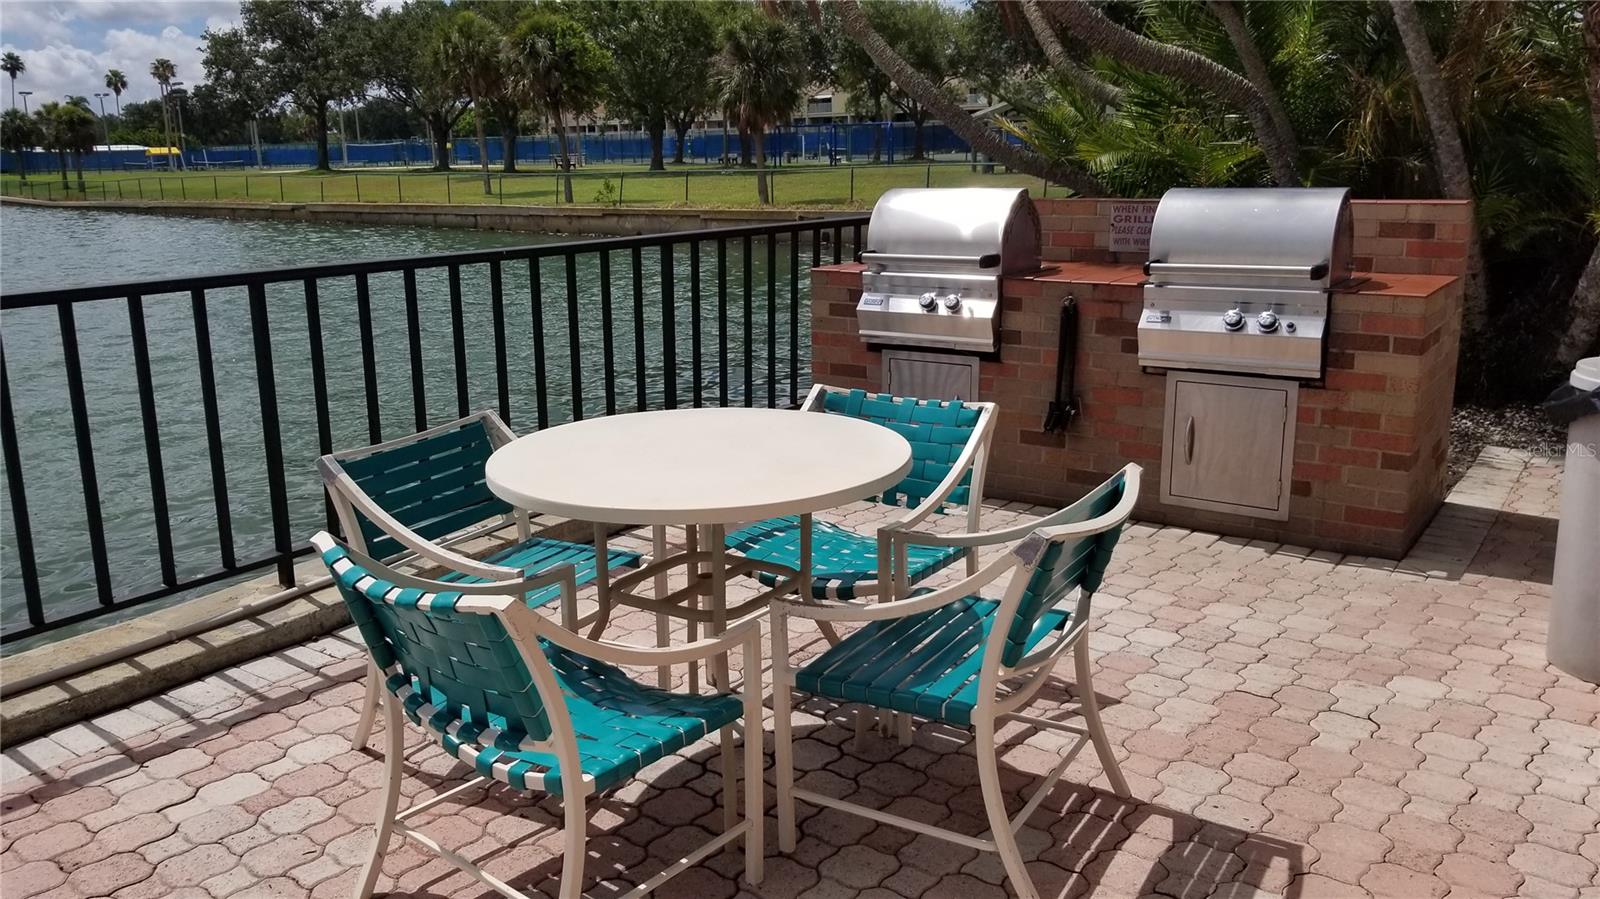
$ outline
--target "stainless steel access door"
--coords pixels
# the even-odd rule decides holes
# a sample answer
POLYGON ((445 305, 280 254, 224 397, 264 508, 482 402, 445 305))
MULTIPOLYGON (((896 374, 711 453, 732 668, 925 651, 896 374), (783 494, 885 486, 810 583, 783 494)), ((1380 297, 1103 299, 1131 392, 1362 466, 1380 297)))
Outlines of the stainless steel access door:
POLYGON ((1282 520, 1288 517, 1298 384, 1292 381, 1194 373, 1171 373, 1168 377, 1161 497, 1163 503, 1282 520))

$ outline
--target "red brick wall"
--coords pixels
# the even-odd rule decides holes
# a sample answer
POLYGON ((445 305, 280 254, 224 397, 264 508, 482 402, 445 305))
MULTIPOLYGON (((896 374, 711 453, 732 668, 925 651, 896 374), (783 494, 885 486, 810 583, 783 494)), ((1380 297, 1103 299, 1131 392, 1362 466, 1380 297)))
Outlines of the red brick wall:
MULTIPOLYGON (((1467 205, 1453 202, 1356 203, 1357 254, 1383 271, 1403 274, 1375 276, 1359 293, 1334 296, 1327 379, 1300 389, 1290 518, 1286 523, 1170 506, 1158 502, 1166 378, 1138 367, 1136 329, 1141 297, 1136 269, 1111 257, 1101 200, 1039 200, 1050 256, 1097 264, 1066 264, 1052 277, 1008 280, 1003 305, 1001 359, 982 364, 980 391, 1001 407, 987 492, 993 497, 1062 504, 1132 460, 1146 467, 1140 518, 1249 538, 1396 558, 1406 551, 1442 501, 1460 318, 1460 287, 1451 277, 1461 267, 1467 205), (1041 427, 1055 385, 1060 303, 1070 293, 1079 303, 1076 381, 1083 412, 1065 434, 1046 434, 1041 427)), ((856 333, 854 303, 860 289, 855 266, 829 266, 813 273, 814 378, 821 383, 878 389, 880 356, 864 346, 856 333)))

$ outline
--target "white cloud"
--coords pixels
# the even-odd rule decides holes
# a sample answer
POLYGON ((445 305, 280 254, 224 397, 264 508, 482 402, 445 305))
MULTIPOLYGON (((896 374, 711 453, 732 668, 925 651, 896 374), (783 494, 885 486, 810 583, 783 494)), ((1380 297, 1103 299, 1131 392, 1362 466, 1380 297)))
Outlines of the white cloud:
POLYGON ((5 0, 0 6, 0 48, 22 54, 28 70, 17 81, 17 89, 33 91, 32 105, 74 94, 89 96, 103 89, 104 72, 111 68, 121 69, 131 82, 122 102, 154 99, 158 89, 148 74, 151 61, 161 56, 175 61, 179 79, 192 86, 204 80, 201 32, 207 27, 226 28, 238 23, 239 11, 236 0, 178 0, 174 2, 124 2, 120 0, 73 0, 69 2, 37 2, 33 0, 5 0))

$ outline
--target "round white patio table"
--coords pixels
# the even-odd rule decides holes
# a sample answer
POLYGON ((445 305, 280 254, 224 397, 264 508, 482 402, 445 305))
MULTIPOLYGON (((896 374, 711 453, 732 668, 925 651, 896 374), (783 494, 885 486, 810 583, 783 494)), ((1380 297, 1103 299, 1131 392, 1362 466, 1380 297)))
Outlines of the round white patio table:
MULTIPOLYGON (((811 513, 875 495, 904 478, 912 464, 910 443, 891 429, 848 416, 772 409, 702 408, 632 413, 582 420, 529 434, 495 451, 486 466, 486 482, 493 493, 516 507, 595 523, 596 558, 605 558, 610 524, 655 525, 655 559, 648 565, 611 583, 604 564, 595 566, 599 608, 593 619, 592 637, 602 632, 616 604, 653 610, 658 616, 658 642, 665 642, 664 615, 687 619, 691 640, 702 622, 715 634, 725 627, 731 610, 736 617, 790 591, 808 599, 811 576, 811 513), (739 558, 730 565, 725 550, 726 526, 784 515, 800 516, 799 569, 739 558), (732 610, 727 607, 727 578, 765 570, 781 578, 777 585, 732 610), (668 556, 664 550, 667 525, 686 527, 686 551, 668 556), (689 568, 689 586, 667 594, 666 573, 680 565, 689 568), (631 588, 653 577, 654 596, 638 596, 631 588), (700 596, 708 598, 709 609, 699 609, 700 596)), ((580 625, 569 605, 562 613, 569 628, 580 625)), ((727 683, 722 661, 718 683, 727 683)))

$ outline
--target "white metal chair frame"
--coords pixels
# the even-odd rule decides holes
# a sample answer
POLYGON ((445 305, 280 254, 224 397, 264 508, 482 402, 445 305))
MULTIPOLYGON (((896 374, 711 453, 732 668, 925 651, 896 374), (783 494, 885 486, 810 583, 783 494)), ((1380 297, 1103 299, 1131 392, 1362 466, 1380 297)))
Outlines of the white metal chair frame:
MULTIPOLYGON (((855 591, 858 597, 903 597, 908 591, 906 553, 910 544, 933 545, 952 542, 933 534, 913 530, 944 508, 951 495, 970 471, 971 477, 966 508, 966 531, 973 534, 979 531, 988 461, 998 407, 992 402, 962 401, 962 405, 979 409, 979 417, 969 439, 949 472, 927 498, 878 528, 878 579, 869 586, 858 586, 855 591), (891 592, 884 594, 883 585, 887 579, 891 592), (882 572, 892 572, 886 580, 882 572)), ((824 412, 823 401, 827 393, 849 393, 846 389, 814 383, 800 409, 809 412, 824 412)), ((970 545, 965 553, 967 573, 971 575, 977 572, 977 555, 970 545)))
MULTIPOLYGON (((972 548, 1010 542, 1015 543, 1003 556, 955 584, 919 596, 866 605, 834 601, 774 601, 771 611, 778 833, 781 851, 792 852, 796 845, 795 800, 800 799, 973 848, 998 853, 1015 890, 1024 899, 1038 899, 1014 835, 1038 807, 1086 743, 1092 743, 1115 794, 1126 799, 1130 794, 1102 724, 1093 687, 1087 639, 1093 593, 1079 588, 1075 611, 1062 633, 1026 655, 1014 667, 1001 664, 1003 647, 1033 570, 1049 544, 1081 539, 1122 526, 1138 498, 1141 469, 1132 463, 1123 469, 1124 493, 1113 510, 1087 521, 1070 522, 1079 504, 1017 526, 978 533, 943 535, 915 534, 916 542, 935 541, 972 548), (985 655, 977 690, 978 702, 971 716, 980 783, 990 827, 987 837, 975 837, 796 787, 794 781, 791 711, 795 678, 788 654, 788 618, 803 618, 821 623, 882 621, 931 610, 973 595, 1008 572, 1013 572, 981 651, 985 655), (1065 732, 1078 736, 1015 816, 1007 816, 1000 780, 995 733, 1004 721, 1019 721, 1036 728, 1065 732), (1067 705, 1083 718, 1082 726, 1023 712, 1068 649, 1074 650, 1077 702, 1067 705)), ((908 536, 892 532, 888 538, 896 543, 908 536)))
MULTIPOLYGON (((530 514, 520 509, 469 528, 437 543, 416 533, 376 503, 343 468, 343 463, 403 447, 481 421, 495 449, 514 441, 517 437, 493 410, 482 410, 471 415, 382 443, 324 455, 318 459, 318 469, 348 543, 355 550, 367 555, 365 534, 357 516, 365 517, 406 550, 383 561, 392 564, 416 563, 425 567, 440 566, 494 583, 522 578, 521 570, 484 562, 454 551, 451 547, 515 526, 518 541, 531 539, 530 514)), ((375 667, 369 666, 360 718, 351 742, 354 747, 365 746, 370 737, 380 704, 386 703, 380 674, 375 667)), ((597 566, 604 568, 604 560, 597 560, 597 566)))
MULTIPOLYGON (((564 815, 563 862, 559 899, 580 899, 586 850, 587 800, 596 794, 593 778, 582 772, 575 731, 555 674, 539 645, 540 639, 609 664, 652 667, 691 664, 741 649, 741 697, 745 727, 742 767, 734 750, 735 726, 724 726, 719 733, 723 778, 724 831, 682 857, 620 898, 637 899, 740 837, 744 838, 745 880, 758 885, 764 875, 763 684, 759 621, 740 621, 716 637, 668 648, 648 648, 586 638, 528 608, 522 599, 528 592, 559 585, 563 620, 572 621, 576 614, 576 583, 573 565, 567 564, 534 576, 484 583, 444 583, 397 572, 353 549, 343 567, 355 564, 393 585, 392 589, 461 594, 452 612, 495 616, 510 635, 543 701, 550 723, 550 736, 533 750, 555 755, 559 760, 564 815), (737 786, 741 768, 745 782, 744 815, 737 814, 737 786)), ((404 748, 402 730, 405 720, 396 701, 385 701, 385 777, 373 849, 356 884, 355 899, 370 899, 391 837, 397 835, 417 842, 487 886, 512 899, 531 898, 405 822, 408 818, 490 780, 482 775, 403 810, 398 808, 404 748)), ((319 554, 337 544, 329 534, 321 533, 312 539, 319 554)))

